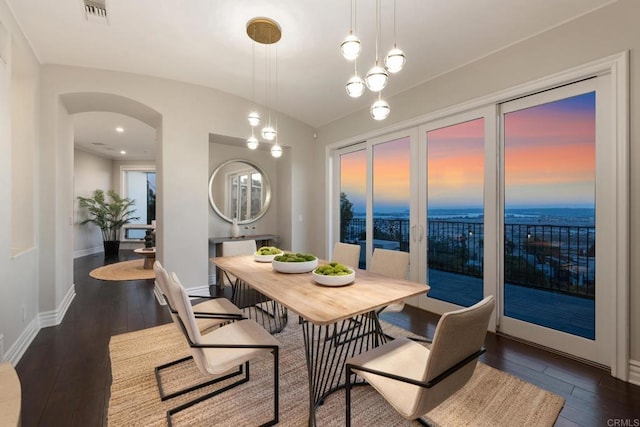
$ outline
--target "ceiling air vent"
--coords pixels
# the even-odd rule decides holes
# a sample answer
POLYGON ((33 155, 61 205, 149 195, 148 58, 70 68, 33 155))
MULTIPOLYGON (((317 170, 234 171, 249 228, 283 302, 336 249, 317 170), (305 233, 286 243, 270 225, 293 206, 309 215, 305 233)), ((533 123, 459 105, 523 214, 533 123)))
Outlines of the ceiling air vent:
POLYGON ((88 21, 99 22, 103 23, 108 24, 108 19, 106 5, 106 0, 83 0, 84 12, 85 17, 88 21))

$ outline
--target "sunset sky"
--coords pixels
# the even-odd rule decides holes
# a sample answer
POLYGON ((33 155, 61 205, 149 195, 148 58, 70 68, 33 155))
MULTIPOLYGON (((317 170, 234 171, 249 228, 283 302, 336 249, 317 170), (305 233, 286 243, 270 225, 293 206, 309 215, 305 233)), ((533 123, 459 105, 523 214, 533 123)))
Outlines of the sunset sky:
POLYGON ((590 207, 594 206, 595 190, 595 92, 585 94, 507 114, 505 118, 505 203, 507 207, 590 207))
MULTIPOLYGON (((507 208, 546 207, 593 207, 595 194, 595 92, 582 95, 505 114, 505 204, 507 208)), ((428 198, 429 208, 482 208, 483 198, 484 151, 484 119, 467 122, 427 132, 428 198)), ((410 164, 409 139, 405 138, 374 146, 374 212, 385 213, 409 210, 409 174, 410 164)), ((364 212, 366 184, 366 150, 341 156, 341 187, 353 204, 356 212, 364 212)))

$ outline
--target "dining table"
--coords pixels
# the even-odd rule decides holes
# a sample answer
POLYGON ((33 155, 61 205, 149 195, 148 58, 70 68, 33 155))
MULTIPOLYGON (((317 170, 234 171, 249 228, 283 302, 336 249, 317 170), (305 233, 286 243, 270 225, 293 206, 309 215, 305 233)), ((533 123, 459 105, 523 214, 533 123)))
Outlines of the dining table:
MULTIPOLYGON (((275 271, 270 262, 257 262, 253 255, 215 257, 210 260, 219 268, 237 278, 245 293, 249 288, 262 296, 260 302, 269 301, 297 314, 302 328, 309 385, 309 426, 316 426, 316 410, 329 394, 344 387, 346 382, 344 366, 347 359, 384 343, 390 338, 382 331, 377 312, 389 305, 402 302, 411 297, 428 293, 429 285, 408 280, 396 279, 355 268, 355 278, 352 283, 342 286, 327 286, 316 283, 311 272, 299 273, 284 273, 275 271)), ((319 259, 318 266, 328 262, 319 259)))

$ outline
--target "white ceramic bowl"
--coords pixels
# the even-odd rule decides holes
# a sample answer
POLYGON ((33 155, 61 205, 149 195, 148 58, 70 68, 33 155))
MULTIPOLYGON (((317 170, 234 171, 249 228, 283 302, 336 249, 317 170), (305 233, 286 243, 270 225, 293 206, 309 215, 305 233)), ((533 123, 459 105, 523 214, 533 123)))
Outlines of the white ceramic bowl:
POLYGON ((319 285, 328 286, 344 286, 349 285, 356 280, 356 274, 355 270, 351 270, 351 274, 347 274, 343 276, 326 276, 323 274, 319 274, 315 272, 315 271, 311 273, 313 277, 313 281, 319 285))
POLYGON ((336 276, 318 274, 314 271, 312 274, 313 279, 317 284, 325 286, 343 286, 348 285, 354 282, 355 278, 355 271, 351 269, 351 274, 345 275, 334 275, 336 276))
POLYGON ((272 265, 273 269, 279 272, 286 273, 304 273, 309 272, 313 270, 317 267, 318 263, 318 259, 317 258, 312 261, 298 262, 282 262, 274 260, 272 261, 272 265))
POLYGON ((266 255, 262 255, 258 253, 254 253, 254 260, 258 262, 272 262, 275 257, 284 253, 282 252, 281 252, 277 254, 266 255))

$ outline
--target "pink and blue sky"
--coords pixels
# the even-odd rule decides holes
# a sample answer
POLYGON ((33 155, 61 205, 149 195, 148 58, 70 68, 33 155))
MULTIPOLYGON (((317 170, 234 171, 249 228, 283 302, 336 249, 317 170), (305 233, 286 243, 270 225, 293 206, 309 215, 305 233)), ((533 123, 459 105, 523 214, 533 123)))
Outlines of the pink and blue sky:
MULTIPOLYGON (((508 113, 504 120, 505 146, 504 150, 505 204, 507 208, 548 207, 593 207, 595 194, 595 92, 581 95, 508 113)), ((482 208, 484 171, 484 119, 478 119, 427 132, 428 208, 482 208)), ((374 213, 404 212, 409 206, 409 176, 410 162, 409 139, 403 138, 374 146, 374 213)), ((341 186, 358 212, 364 212, 366 184, 366 151, 362 150, 341 156, 341 186)))

